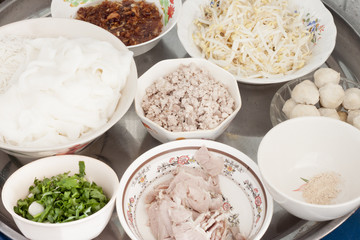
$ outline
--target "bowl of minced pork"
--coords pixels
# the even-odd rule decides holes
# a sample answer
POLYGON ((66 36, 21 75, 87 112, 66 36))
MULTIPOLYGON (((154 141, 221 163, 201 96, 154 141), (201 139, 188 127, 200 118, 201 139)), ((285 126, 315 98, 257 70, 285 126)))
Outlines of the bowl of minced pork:
POLYGON ((204 59, 196 58, 180 58, 160 61, 143 74, 138 80, 138 86, 135 98, 135 109, 138 116, 149 133, 155 138, 162 143, 174 140, 185 139, 209 139, 213 140, 220 136, 227 128, 240 110, 241 106, 241 100, 240 91, 237 82, 233 76, 223 69, 204 59))
POLYGON ((0 27, 1 55, 0 74, 0 149, 10 154, 20 157, 36 158, 58 154, 75 153, 83 149, 91 142, 104 133, 117 122, 127 112, 135 96, 137 72, 132 52, 114 36, 105 30, 89 23, 71 19, 40 18, 20 21, 0 27))

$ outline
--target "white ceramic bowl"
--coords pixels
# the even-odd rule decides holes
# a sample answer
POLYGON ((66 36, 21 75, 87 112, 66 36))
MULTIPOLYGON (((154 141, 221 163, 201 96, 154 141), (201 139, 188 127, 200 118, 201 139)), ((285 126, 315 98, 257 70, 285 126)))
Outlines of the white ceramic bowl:
MULTIPOLYGON (((152 49, 176 24, 180 15, 182 4, 182 0, 165 0, 161 1, 155 0, 145 0, 149 3, 154 3, 162 12, 162 16, 163 28, 161 34, 155 38, 143 43, 127 47, 134 53, 134 57, 140 55, 152 49)), ((61 18, 75 18, 77 11, 80 7, 84 7, 96 5, 102 2, 104 0, 80 0, 82 1, 74 0, 70 0, 66 1, 62 0, 52 0, 51 5, 51 11, 52 17, 61 18)), ((120 1, 118 0, 109 0, 112 1, 120 1)))
POLYGON ((5 209, 10 213, 19 229, 27 238, 32 239, 45 240, 52 239, 56 240, 83 239, 90 239, 94 238, 100 234, 106 226, 109 221, 115 206, 115 199, 118 192, 119 180, 115 172, 106 164, 96 159, 84 156, 76 155, 64 155, 62 156, 54 156, 40 159, 27 164, 16 171, 8 178, 3 187, 1 196, 5 209), (29 194, 28 189, 33 183, 35 178, 41 180, 45 177, 50 177, 70 171, 69 176, 79 172, 78 161, 84 161, 86 177, 90 179, 103 188, 104 192, 110 201, 101 209, 95 213, 83 219, 71 222, 54 224, 33 222, 18 215, 14 212, 13 207, 17 205, 17 200, 25 198, 29 194))
MULTIPOLYGON (((314 77, 312 76, 306 76, 308 77, 304 77, 293 80, 286 83, 280 88, 278 90, 274 95, 271 102, 270 107, 270 119, 272 123, 273 127, 274 126, 280 123, 289 119, 282 110, 284 105, 287 100, 291 98, 291 93, 295 86, 305 80, 310 80, 314 82, 314 77)), ((343 78, 341 76, 339 84, 343 87, 344 91, 345 90, 349 88, 360 88, 360 84, 356 82, 349 79, 343 78)), ((315 105, 318 107, 319 104, 315 105)))
POLYGON ((180 164, 197 168, 199 166, 193 158, 194 153, 202 146, 207 147, 210 152, 224 158, 225 160, 225 165, 223 170, 219 177, 221 190, 225 198, 224 205, 230 211, 231 216, 235 217, 232 222, 239 221, 240 232, 248 239, 260 239, 266 231, 271 221, 273 210, 273 204, 271 196, 269 196, 261 181, 256 163, 244 154, 236 149, 224 144, 208 140, 189 139, 191 140, 174 141, 160 145, 146 152, 136 159, 128 168, 121 178, 119 194, 116 201, 116 206, 119 219, 128 236, 134 240, 139 240, 143 239, 150 240, 156 239, 152 235, 149 227, 147 223, 147 216, 145 208, 144 197, 148 191, 158 183, 170 177, 170 172, 180 164), (233 207, 230 209, 228 204, 233 207))
POLYGON ((224 132, 241 108, 241 100, 239 88, 235 79, 233 76, 223 69, 212 63, 204 59, 196 58, 185 58, 181 59, 176 59, 164 60, 159 62, 153 66, 138 79, 138 87, 135 99, 135 109, 137 114, 148 131, 151 135, 162 143, 174 140, 194 138, 203 139, 209 139, 214 140, 224 132), (172 132, 162 127, 144 116, 144 112, 141 106, 142 99, 145 94, 146 88, 150 86, 156 80, 176 70, 181 64, 187 65, 190 64, 195 64, 199 67, 208 70, 212 76, 226 87, 235 101, 235 111, 230 115, 219 125, 215 128, 210 130, 203 130, 183 132, 172 132))
MULTIPOLYGON (((288 75, 265 78, 247 78, 244 76, 240 76, 236 77, 239 82, 254 84, 267 84, 285 82, 305 75, 311 72, 323 64, 328 58, 332 52, 335 46, 336 34, 337 33, 333 18, 331 14, 323 4, 321 1, 305 0, 300 1, 296 0, 288 0, 289 5, 289 9, 293 11, 300 10, 306 13, 304 17, 304 21, 308 29, 315 34, 313 39, 312 48, 312 55, 304 67, 288 75)), ((180 40, 185 49, 191 57, 202 57, 201 51, 194 43, 192 35, 195 29, 194 20, 201 16, 201 6, 214 3, 214 1, 200 0, 191 0, 184 2, 182 12, 177 25, 177 32, 180 40)))
POLYGON ((347 214, 360 206, 360 188, 357 186, 360 181, 360 176, 358 172, 360 165, 359 157, 360 153, 360 131, 349 124, 330 118, 309 117, 297 118, 288 120, 279 124, 270 130, 264 137, 260 144, 258 151, 258 164, 262 178, 268 190, 275 200, 285 209, 292 214, 300 218, 313 221, 324 221, 338 218, 347 214), (294 191, 305 183, 301 178, 308 179, 316 175, 325 172, 335 172, 341 175, 341 183, 340 191, 336 199, 334 204, 328 205, 311 204, 306 202, 302 196, 302 191, 294 191))
MULTIPOLYGON (((52 37, 65 36, 63 37, 72 38, 88 37, 109 42, 119 50, 126 49, 125 45, 110 33, 94 25, 85 22, 72 19, 38 18, 36 19, 30 19, 12 23, 1 27, 0 30, 0 34, 11 34, 21 36, 52 37)), ((24 158, 38 158, 57 154, 74 153, 80 151, 92 141, 103 134, 120 120, 130 107, 134 99, 136 90, 137 70, 134 60, 132 62, 129 76, 125 86, 122 91, 122 95, 111 119, 106 124, 92 132, 80 138, 75 141, 50 147, 27 147, 15 146, 3 143, 0 142, 0 149, 9 154, 24 158)))

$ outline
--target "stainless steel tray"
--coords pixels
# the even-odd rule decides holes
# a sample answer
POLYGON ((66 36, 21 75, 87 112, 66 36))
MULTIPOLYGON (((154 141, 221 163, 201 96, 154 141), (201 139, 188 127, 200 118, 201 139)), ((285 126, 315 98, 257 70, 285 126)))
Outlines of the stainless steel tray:
MULTIPOLYGON (((270 121, 269 112, 270 102, 275 92, 283 85, 281 84, 255 86, 238 83, 243 103, 242 108, 228 129, 216 140, 236 148, 246 154, 255 161, 257 160, 257 149, 262 138, 272 126, 270 121)), ((147 150, 161 144, 150 136, 140 122, 135 113, 133 105, 129 110, 121 120, 105 134, 91 144, 79 154, 95 157, 109 164, 117 172, 119 179, 132 161, 147 150)), ((325 222, 310 222, 302 220, 293 216, 275 203, 274 213, 270 227, 262 239, 318 239, 324 237, 347 219, 351 214, 336 220, 325 222)), ((338 31, 337 42, 335 49, 331 56, 327 61, 326 65, 337 70, 343 75, 355 81, 360 80, 360 69, 357 65, 360 61, 360 37, 353 27, 333 9, 330 9, 333 14, 338 31)), ((50 16, 50 0, 34 0, 30 1, 10 0, 0 1, 0 26, 12 22, 28 18, 50 16)), ((189 57, 179 42, 175 28, 162 39, 158 45, 146 54, 135 57, 139 77, 155 63, 164 59, 189 57)), ((0 151, 0 185, 1 189, 7 178, 26 162, 8 155, 0 151)), ((0 202, 0 231, 13 239, 24 239, 11 217, 0 202)), ((114 211, 112 218, 105 230, 97 239, 129 239, 122 228, 114 211)))

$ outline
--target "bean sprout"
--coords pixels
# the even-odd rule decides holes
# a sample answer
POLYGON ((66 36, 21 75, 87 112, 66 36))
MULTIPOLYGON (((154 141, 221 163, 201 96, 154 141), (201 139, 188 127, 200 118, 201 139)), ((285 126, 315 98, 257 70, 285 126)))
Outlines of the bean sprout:
POLYGON ((303 21, 303 14, 297 11, 293 12, 288 9, 288 4, 286 0, 213 0, 212 4, 201 7, 202 12, 202 16, 195 20, 196 29, 193 34, 194 43, 202 50, 202 56, 227 70, 238 77, 245 78, 265 78, 282 75, 289 74, 303 67, 311 55, 311 48, 310 46, 312 35, 307 29, 303 21))

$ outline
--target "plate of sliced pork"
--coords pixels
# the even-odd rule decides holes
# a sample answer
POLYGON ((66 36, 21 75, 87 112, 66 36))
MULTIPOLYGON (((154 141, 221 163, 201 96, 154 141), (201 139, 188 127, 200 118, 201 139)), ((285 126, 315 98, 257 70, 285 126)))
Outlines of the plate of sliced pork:
POLYGON ((134 240, 160 240, 167 239, 188 240, 259 239, 263 236, 270 223, 273 212, 273 200, 265 188, 261 180, 258 168, 255 162, 237 149, 215 141, 193 139, 187 140, 175 141, 163 144, 151 149, 140 156, 130 165, 122 177, 116 205, 120 222, 129 237, 134 240))

